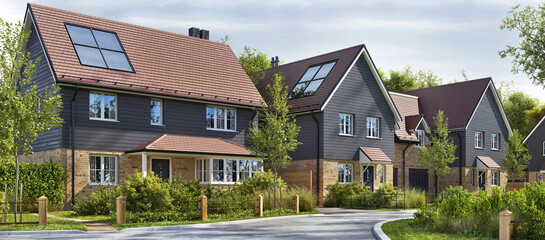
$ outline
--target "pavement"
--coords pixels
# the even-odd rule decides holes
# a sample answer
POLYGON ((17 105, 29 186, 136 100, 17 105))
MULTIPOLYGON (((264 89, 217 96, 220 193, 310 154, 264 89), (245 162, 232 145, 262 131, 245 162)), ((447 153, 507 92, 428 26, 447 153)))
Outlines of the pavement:
POLYGON ((0 232, 0 239, 129 239, 200 239, 204 238, 217 239, 304 239, 375 239, 372 230, 374 225, 382 221, 411 217, 414 211, 401 211, 397 212, 389 211, 326 208, 328 209, 318 209, 324 213, 320 214, 288 216, 254 219, 226 222, 200 224, 176 226, 140 228, 132 228, 119 231, 93 232, 67 231, 55 232, 56 231, 38 232, 0 232))

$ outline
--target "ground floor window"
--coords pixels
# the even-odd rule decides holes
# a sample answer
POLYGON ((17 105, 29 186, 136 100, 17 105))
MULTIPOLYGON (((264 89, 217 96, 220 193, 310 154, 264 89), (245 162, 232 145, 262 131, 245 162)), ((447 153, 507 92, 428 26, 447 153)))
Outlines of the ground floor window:
POLYGON ((341 183, 352 183, 353 181, 353 164, 339 163, 338 166, 338 182, 341 183))
POLYGON ((383 183, 385 183, 385 176, 386 174, 385 165, 380 165, 380 181, 381 185, 383 183))
POLYGON ((471 169, 470 172, 470 179, 471 177, 470 181, 470 185, 473 186, 475 185, 475 180, 474 182, 475 178, 475 169, 471 169))
POLYGON ((91 184, 112 185, 118 185, 118 157, 109 155, 90 155, 89 166, 90 172, 89 177, 89 181, 91 184))
POLYGON ((492 178, 491 181, 491 185, 495 186, 499 186, 500 184, 500 172, 498 171, 492 171, 491 178, 492 178))
POLYGON ((200 182, 205 183, 209 182, 216 183, 233 183, 246 180, 256 172, 262 171, 262 161, 256 160, 245 160, 223 159, 198 159, 196 162, 196 177, 200 182))
POLYGON ((543 180, 543 175, 540 173, 538 173, 536 177, 536 179, 537 183, 541 183, 543 180))
POLYGON ((478 182, 479 186, 478 186, 481 190, 485 190, 486 188, 486 180, 487 176, 486 171, 479 171, 478 174, 478 182))

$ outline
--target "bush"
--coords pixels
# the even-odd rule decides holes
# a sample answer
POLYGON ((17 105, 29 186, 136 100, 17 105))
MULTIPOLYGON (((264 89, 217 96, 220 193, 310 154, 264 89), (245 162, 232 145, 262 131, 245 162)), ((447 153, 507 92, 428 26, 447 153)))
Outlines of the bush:
POLYGON ((151 171, 145 178, 142 173, 135 171, 134 175, 129 177, 127 181, 123 182, 119 189, 119 193, 127 199, 127 211, 143 211, 158 210, 167 211, 172 209, 172 199, 170 195, 170 184, 157 176, 151 171))
POLYGON ((102 186, 97 190, 93 191, 89 197, 86 200, 76 199, 76 203, 73 207, 73 211, 78 215, 108 215, 116 212, 116 199, 119 195, 117 188, 113 188, 102 186))
POLYGON ((398 196, 398 198, 397 207, 401 208, 405 207, 406 208, 421 208, 426 206, 426 192, 422 190, 418 189, 410 189, 406 191, 405 190, 405 194, 401 193, 398 196), (405 206, 403 205, 403 201, 405 201, 405 206))
MULTIPOLYGON (((272 192, 274 185, 274 174, 269 170, 267 171, 254 173, 254 175, 245 180, 238 185, 235 185, 237 189, 241 195, 251 195, 255 196, 266 191, 271 190, 272 192)), ((288 187, 281 178, 277 176, 276 183, 277 190, 281 189, 285 189, 288 187)))
POLYGON ((397 196, 397 192, 395 188, 392 184, 381 184, 379 188, 374 191, 371 198, 372 205, 375 207, 382 208, 386 207, 387 208, 392 207, 397 196))
POLYGON ((431 226, 436 223, 437 217, 437 213, 433 210, 429 208, 425 207, 423 207, 419 209, 413 214, 414 218, 415 219, 411 222, 412 226, 416 227, 425 228, 431 226))
POLYGON ((357 195, 362 193, 368 189, 364 186, 354 182, 350 184, 340 184, 338 183, 326 186, 328 193, 325 198, 324 203, 324 207, 341 207, 346 198, 353 195, 357 195))

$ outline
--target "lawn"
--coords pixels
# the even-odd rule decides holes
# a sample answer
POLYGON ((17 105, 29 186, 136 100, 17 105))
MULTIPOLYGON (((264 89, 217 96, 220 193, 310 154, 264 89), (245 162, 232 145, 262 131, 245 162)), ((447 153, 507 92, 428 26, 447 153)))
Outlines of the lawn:
MULTIPOLYGON (((84 224, 78 222, 48 218, 48 226, 39 226, 36 224, 7 225, 0 225, 0 231, 34 231, 57 230, 80 230, 85 231, 87 230, 84 224)), ((38 222, 38 216, 30 214, 23 214, 23 222, 38 222)), ((13 222, 13 215, 8 215, 8 222, 13 222)), ((3 223, 3 215, 1 219, 3 223)))
POLYGON ((385 234, 393 240, 435 240, 439 239, 444 240, 471 239, 495 239, 493 238, 486 238, 478 236, 473 236, 461 234, 449 234, 431 231, 430 230, 414 228, 409 225, 412 219, 404 219, 386 223, 382 225, 382 229, 385 234))

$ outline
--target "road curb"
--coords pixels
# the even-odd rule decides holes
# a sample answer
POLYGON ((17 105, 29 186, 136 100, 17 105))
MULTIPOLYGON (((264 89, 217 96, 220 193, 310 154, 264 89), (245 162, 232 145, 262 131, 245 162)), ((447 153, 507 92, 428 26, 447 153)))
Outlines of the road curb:
POLYGON ((383 240, 390 240, 390 238, 382 231, 381 226, 385 223, 399 220, 406 219, 411 219, 415 217, 404 217, 406 218, 401 218, 386 220, 382 221, 378 223, 373 226, 372 232, 376 239, 383 240))
POLYGON ((8 231, 0 232, 0 236, 17 235, 33 235, 40 234, 38 235, 49 234, 66 234, 81 233, 85 233, 84 231, 78 230, 49 230, 45 231, 8 231))

